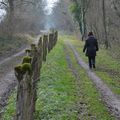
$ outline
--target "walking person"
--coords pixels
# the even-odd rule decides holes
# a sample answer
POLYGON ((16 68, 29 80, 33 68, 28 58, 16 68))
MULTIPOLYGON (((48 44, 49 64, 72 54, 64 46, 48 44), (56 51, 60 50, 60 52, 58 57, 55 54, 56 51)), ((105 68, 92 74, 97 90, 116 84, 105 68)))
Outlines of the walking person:
POLYGON ((89 67, 90 69, 95 68, 95 64, 96 52, 97 51, 99 50, 98 45, 97 39, 95 38, 92 32, 90 32, 89 31, 88 38, 85 43, 83 51, 84 53, 86 50, 86 55, 88 58, 89 63, 89 67))

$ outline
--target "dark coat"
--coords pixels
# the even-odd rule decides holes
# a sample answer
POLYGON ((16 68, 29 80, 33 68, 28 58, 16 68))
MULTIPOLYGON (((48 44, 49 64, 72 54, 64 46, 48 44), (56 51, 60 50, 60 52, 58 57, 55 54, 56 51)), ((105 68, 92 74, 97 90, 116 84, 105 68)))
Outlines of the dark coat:
POLYGON ((98 51, 99 50, 98 45, 97 39, 93 36, 88 36, 90 37, 86 40, 83 51, 84 53, 86 50, 86 56, 91 57, 97 56, 96 55, 96 51, 98 51))

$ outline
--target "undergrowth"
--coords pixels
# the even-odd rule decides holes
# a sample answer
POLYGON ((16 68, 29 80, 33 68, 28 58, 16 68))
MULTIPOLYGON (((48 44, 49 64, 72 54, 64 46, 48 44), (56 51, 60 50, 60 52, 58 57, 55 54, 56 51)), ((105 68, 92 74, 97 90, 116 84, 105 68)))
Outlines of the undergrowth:
POLYGON ((0 55, 1 57, 8 56, 20 50, 20 47, 22 49, 23 48, 30 42, 34 39, 29 35, 25 35, 19 34, 14 36, 12 37, 14 38, 10 39, 5 37, 0 37, 0 55))

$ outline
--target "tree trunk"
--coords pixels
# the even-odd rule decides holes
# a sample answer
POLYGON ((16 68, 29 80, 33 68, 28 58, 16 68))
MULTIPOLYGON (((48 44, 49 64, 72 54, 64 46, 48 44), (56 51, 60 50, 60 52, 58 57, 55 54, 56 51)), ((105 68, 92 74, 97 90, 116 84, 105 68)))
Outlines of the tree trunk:
POLYGON ((14 23, 13 25, 14 17, 14 0, 8 0, 9 6, 8 20, 8 24, 9 28, 8 27, 9 33, 9 37, 11 37, 12 38, 14 30, 14 23))
POLYGON ((106 16, 105 3, 105 0, 102 0, 102 4, 103 16, 103 24, 105 37, 105 46, 107 50, 109 46, 108 40, 107 31, 106 16))

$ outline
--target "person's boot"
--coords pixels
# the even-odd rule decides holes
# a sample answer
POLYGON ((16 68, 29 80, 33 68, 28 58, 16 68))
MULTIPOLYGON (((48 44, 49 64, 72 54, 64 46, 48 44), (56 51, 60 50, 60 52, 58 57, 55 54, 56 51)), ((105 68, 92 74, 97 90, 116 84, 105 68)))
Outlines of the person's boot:
POLYGON ((93 68, 96 68, 95 65, 96 64, 93 64, 93 68))
POLYGON ((92 65, 89 65, 89 69, 92 69, 92 65))

